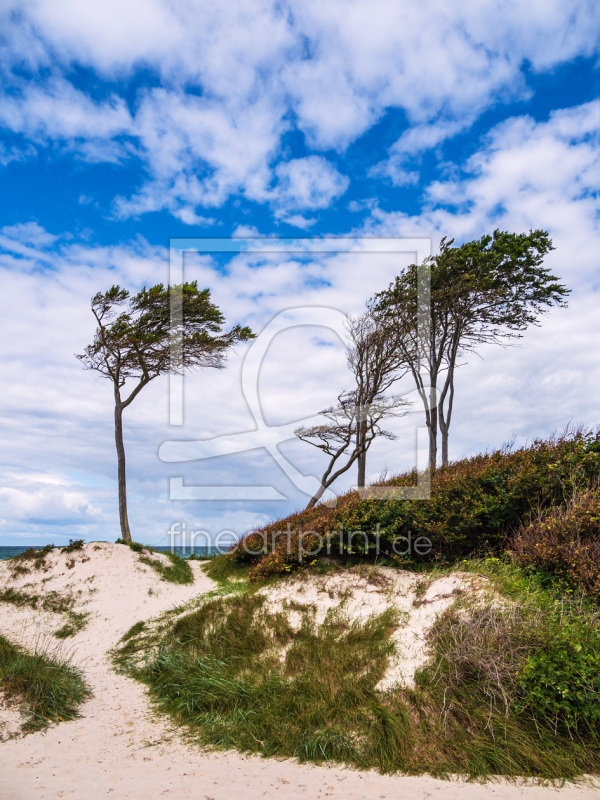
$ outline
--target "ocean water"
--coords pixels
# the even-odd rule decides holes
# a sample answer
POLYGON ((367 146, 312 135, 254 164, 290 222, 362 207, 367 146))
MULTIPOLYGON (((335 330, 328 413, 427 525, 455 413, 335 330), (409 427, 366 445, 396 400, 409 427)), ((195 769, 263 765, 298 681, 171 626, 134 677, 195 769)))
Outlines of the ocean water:
MULTIPOLYGON (((30 547, 40 548, 44 545, 14 546, 6 546, 0 545, 0 560, 5 560, 11 558, 24 552, 30 547)), ((219 555, 220 551, 216 548, 203 546, 193 547, 193 552, 199 556, 208 557, 212 557, 219 555)), ((185 558, 191 556, 192 549, 190 548, 175 547, 173 552, 185 558)), ((170 552, 171 548, 167 546, 155 546, 154 549, 160 552, 170 552)))

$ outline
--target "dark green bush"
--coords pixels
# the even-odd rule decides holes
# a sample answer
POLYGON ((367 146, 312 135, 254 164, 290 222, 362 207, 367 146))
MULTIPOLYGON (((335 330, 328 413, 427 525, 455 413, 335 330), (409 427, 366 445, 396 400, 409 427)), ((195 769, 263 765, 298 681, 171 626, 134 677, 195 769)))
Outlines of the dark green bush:
POLYGON ((135 552, 139 553, 146 549, 143 544, 136 542, 128 542, 120 538, 114 542, 118 544, 123 544, 127 546, 135 552))
POLYGON ((84 544, 84 539, 76 539, 78 540, 69 539, 69 544, 60 548, 62 552, 66 553, 70 553, 83 548, 84 544))
POLYGON ((555 611, 545 616, 543 644, 528 656, 518 676, 519 698, 516 709, 522 713, 528 710, 538 719, 554 727, 583 734, 600 729, 600 623, 597 619, 568 615, 555 611))

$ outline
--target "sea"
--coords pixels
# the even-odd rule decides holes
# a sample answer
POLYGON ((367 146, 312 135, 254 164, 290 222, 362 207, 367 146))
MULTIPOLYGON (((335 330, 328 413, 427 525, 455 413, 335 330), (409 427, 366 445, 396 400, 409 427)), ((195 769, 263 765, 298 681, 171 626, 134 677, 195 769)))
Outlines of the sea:
MULTIPOLYGON (((216 556, 223 552, 222 549, 204 546, 188 547, 176 547, 171 551, 184 558, 188 558, 193 553, 204 558, 208 558, 216 556)), ((0 560, 7 560, 24 552, 31 547, 38 549, 45 545, 11 546, 6 546, 0 545, 0 560)), ((170 546, 152 546, 154 550, 161 552, 171 552, 170 546)))

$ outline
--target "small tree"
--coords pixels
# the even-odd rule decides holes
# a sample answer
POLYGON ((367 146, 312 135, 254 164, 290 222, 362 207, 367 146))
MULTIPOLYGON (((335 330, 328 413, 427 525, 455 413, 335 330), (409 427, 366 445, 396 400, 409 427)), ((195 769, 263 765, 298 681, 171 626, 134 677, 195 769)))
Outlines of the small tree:
POLYGON ((429 435, 429 467, 434 470, 437 462, 437 433, 442 433, 442 464, 448 464, 448 440, 454 400, 454 373, 460 356, 485 343, 502 344, 508 340, 519 338, 528 326, 539 324, 538 319, 551 305, 566 306, 565 298, 569 291, 542 263, 548 252, 554 249, 547 232, 539 230, 518 234, 496 231, 492 234, 454 248, 453 241, 442 240, 439 255, 429 258, 421 270, 415 265, 408 266, 386 290, 376 295, 368 304, 373 312, 386 317, 390 338, 395 344, 402 361, 411 372, 423 404, 429 435), (417 321, 419 282, 430 279, 431 302, 424 342, 421 338, 417 321))
POLYGON ((357 487, 364 488, 366 478, 366 458, 369 447, 365 446, 367 439, 372 433, 370 426, 370 416, 375 408, 383 408, 386 402, 382 398, 387 390, 408 371, 402 351, 395 339, 395 328, 386 325, 386 316, 372 309, 349 319, 348 328, 349 344, 347 352, 347 363, 354 376, 356 388, 353 397, 357 409, 356 432, 356 460, 358 464, 357 487))
POLYGON ((91 300, 91 308, 97 323, 93 342, 77 357, 87 369, 95 370, 112 382, 115 406, 114 413, 115 437, 118 460, 118 490, 120 523, 122 540, 131 542, 127 510, 125 450, 123 439, 123 412, 147 384, 160 375, 198 367, 222 368, 228 350, 237 342, 253 337, 249 328, 236 326, 226 333, 220 331, 225 320, 219 309, 211 302, 209 289, 199 290, 195 281, 178 286, 165 287, 161 283, 134 295, 116 285, 106 292, 96 294, 91 300), (182 312, 174 322, 170 317, 173 304, 182 312), (174 359, 171 343, 176 343, 174 359))
POLYGON ((357 391, 341 393, 338 397, 338 404, 319 412, 328 421, 323 424, 306 428, 302 426, 295 431, 295 435, 300 439, 322 450, 330 459, 317 491, 307 504, 307 508, 313 507, 320 499, 328 487, 332 485, 336 479, 349 470, 358 459, 367 452, 375 438, 396 439, 394 434, 381 428, 380 422, 384 417, 399 416, 405 414, 404 408, 409 404, 403 398, 376 396, 372 401, 368 409, 357 403, 357 391))

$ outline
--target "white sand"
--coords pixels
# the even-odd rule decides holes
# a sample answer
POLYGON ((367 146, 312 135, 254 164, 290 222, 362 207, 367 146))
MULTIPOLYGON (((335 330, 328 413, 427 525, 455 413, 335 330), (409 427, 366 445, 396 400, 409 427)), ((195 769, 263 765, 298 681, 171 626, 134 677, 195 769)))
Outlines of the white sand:
MULTIPOLYGON (((140 564, 136 555, 123 546, 100 543, 67 556, 56 552, 48 556, 49 572, 27 574, 11 582, 8 563, 0 561, 0 586, 10 585, 34 593, 45 591, 69 592, 78 598, 77 609, 91 612, 87 628, 61 645, 50 635, 66 621, 63 616, 0 604, 0 632, 12 641, 47 649, 66 648, 83 670, 96 696, 82 707, 82 718, 50 728, 46 733, 32 734, 0 743, 0 800, 48 800, 58 798, 81 800, 152 800, 165 797, 205 800, 231 800, 339 798, 357 800, 365 798, 467 800, 478 798, 598 798, 598 788, 569 785, 561 789, 501 782, 482 785, 420 777, 387 776, 335 767, 319 767, 229 753, 211 753, 188 747, 164 720, 151 716, 143 686, 112 671, 106 653, 136 621, 150 618, 212 588, 212 582, 204 575, 198 562, 191 562, 196 580, 193 586, 179 586, 163 582, 153 570, 140 564)), ((352 577, 349 588, 340 576, 320 583, 293 581, 277 588, 277 593, 293 590, 299 602, 316 602, 320 611, 339 602, 346 587, 352 590, 345 604, 361 617, 380 612, 392 601, 407 613, 406 624, 398 630, 399 656, 388 672, 385 680, 409 682, 416 666, 426 657, 420 644, 423 631, 452 600, 452 592, 468 585, 468 576, 455 576, 434 581, 414 608, 415 590, 414 576, 395 573, 382 586, 363 576, 352 577)), ((0 720, 6 720, 5 734, 15 729, 15 709, 5 709, 0 699, 0 720)))

